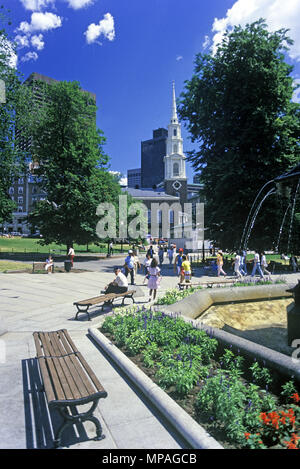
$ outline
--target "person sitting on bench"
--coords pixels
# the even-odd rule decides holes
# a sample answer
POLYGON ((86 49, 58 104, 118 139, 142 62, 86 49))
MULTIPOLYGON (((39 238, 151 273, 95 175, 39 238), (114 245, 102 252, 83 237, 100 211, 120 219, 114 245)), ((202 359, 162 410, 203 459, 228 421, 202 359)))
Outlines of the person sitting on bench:
POLYGON ((120 268, 115 266, 114 271, 114 272, 116 276, 115 280, 107 285, 105 288, 105 294, 110 293, 124 293, 128 291, 128 282, 126 276, 122 273, 120 268))
POLYGON ((53 259, 51 255, 49 255, 49 256, 46 260, 45 269, 48 274, 50 273, 50 274, 52 273, 53 263, 53 259))

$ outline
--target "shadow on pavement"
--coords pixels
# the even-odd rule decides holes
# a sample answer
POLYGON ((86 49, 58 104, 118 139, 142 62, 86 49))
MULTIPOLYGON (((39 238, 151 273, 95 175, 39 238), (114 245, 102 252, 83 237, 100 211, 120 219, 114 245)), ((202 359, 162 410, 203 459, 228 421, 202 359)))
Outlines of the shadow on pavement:
MULTIPOLYGON (((54 435, 63 422, 62 418, 58 411, 54 410, 49 411, 45 395, 43 391, 43 386, 40 375, 37 359, 27 359, 22 361, 23 390, 24 400, 25 425, 26 437, 26 449, 49 449, 54 448, 54 435)), ((62 436, 61 447, 70 446, 80 442, 92 439, 87 433, 83 425, 79 423, 66 429, 62 436)))

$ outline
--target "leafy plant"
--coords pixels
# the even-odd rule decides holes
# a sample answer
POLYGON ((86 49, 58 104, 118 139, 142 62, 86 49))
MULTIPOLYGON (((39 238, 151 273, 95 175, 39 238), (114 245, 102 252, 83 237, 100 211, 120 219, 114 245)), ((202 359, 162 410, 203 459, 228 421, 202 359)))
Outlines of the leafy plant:
POLYGON ((259 366, 258 362, 256 362, 248 369, 250 369, 252 376, 253 381, 263 387, 268 385, 272 383, 272 378, 269 370, 267 368, 259 366))
POLYGON ((125 344, 128 351, 131 355, 135 355, 139 353, 142 349, 144 349, 147 344, 147 336, 145 332, 140 330, 136 330, 131 333, 125 340, 125 344))
POLYGON ((297 391, 294 380, 292 379, 282 385, 281 391, 280 394, 284 400, 286 402, 290 402, 290 399, 293 394, 297 391))

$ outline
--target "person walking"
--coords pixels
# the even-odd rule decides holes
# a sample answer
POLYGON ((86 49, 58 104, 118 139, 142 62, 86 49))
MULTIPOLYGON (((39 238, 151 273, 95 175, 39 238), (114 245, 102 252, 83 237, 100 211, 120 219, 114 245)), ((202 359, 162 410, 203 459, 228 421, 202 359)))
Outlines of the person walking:
POLYGON ((245 250, 244 251, 240 251, 240 263, 239 270, 242 275, 246 276, 249 274, 247 274, 246 257, 247 254, 245 250))
POLYGON ((174 266, 174 270, 176 274, 176 271, 178 276, 180 275, 181 267, 183 260, 182 255, 183 257, 183 249, 179 249, 179 253, 177 255, 175 259, 174 266))
POLYGON ((152 244, 151 244, 147 252, 147 254, 149 254, 151 258, 152 260, 154 255, 154 250, 152 244))
POLYGON ((242 278, 242 273, 240 271, 240 256, 238 252, 237 251, 235 258, 234 263, 233 261, 234 268, 234 272, 238 278, 242 278))
POLYGON ((149 269, 151 264, 152 258, 151 260, 150 254, 146 254, 146 257, 143 263, 145 277, 143 283, 143 285, 146 281, 146 278, 148 281, 149 277, 149 269))
POLYGON ((297 258, 293 253, 290 258, 290 265, 294 273, 298 271, 298 263, 297 258))
POLYGON ((219 250, 217 254, 217 275, 219 278, 222 273, 225 277, 227 275, 225 271, 224 273, 223 267, 224 261, 223 254, 222 250, 219 250))
POLYGON ((164 249, 162 245, 161 245, 159 249, 158 254, 160 266, 161 267, 163 263, 164 257, 164 249))
POLYGON ((251 275, 251 277, 254 277, 256 273, 257 268, 258 270, 259 274, 261 278, 265 278, 264 277, 261 267, 260 261, 260 257, 258 251, 255 251, 254 257, 253 261, 254 263, 251 275))
POLYGON ((134 272, 135 278, 136 278, 138 270, 141 267, 138 255, 136 250, 133 251, 134 263, 134 272))
POLYGON ((180 279, 180 284, 184 278, 185 282, 189 283, 191 279, 191 274, 192 274, 191 270, 191 266, 190 261, 189 261, 187 256, 185 255, 183 255, 182 269, 183 273, 183 279, 180 279))
POLYGON ((69 258, 71 262, 72 267, 73 267, 73 263, 75 255, 75 252, 72 246, 70 246, 68 253, 69 258))
POLYGON ((174 250, 173 246, 171 245, 168 249, 167 253, 168 255, 170 267, 173 264, 174 250))
POLYGON ((131 285, 132 285, 136 284, 134 282, 134 258, 133 251, 131 250, 128 251, 128 255, 125 259, 125 263, 124 265, 125 271, 125 275, 127 279, 129 273, 130 273, 131 281, 131 285))
POLYGON ((262 252, 260 256, 261 268, 263 274, 267 274, 270 278, 271 273, 267 270, 268 264, 266 259, 265 252, 262 252))
POLYGON ((153 299, 154 301, 156 297, 157 289, 159 287, 160 279, 160 269, 158 266, 156 258, 152 259, 151 264, 149 268, 149 277, 148 281, 149 297, 149 301, 151 301, 152 299, 152 292, 153 294, 153 299))

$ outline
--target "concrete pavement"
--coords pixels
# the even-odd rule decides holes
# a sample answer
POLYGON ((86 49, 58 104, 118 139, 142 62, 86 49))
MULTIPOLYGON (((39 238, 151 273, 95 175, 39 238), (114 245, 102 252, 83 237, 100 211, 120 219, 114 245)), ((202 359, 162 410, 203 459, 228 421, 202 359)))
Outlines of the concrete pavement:
MULTIPOLYGON (((113 278, 112 265, 122 265, 122 259, 109 259, 100 261, 92 261, 86 265, 80 264, 81 268, 89 268, 94 271, 82 273, 59 273, 50 275, 14 274, 0 274, 0 296, 1 300, 0 323, 0 368, 1 372, 0 393, 0 449, 45 448, 52 447, 52 427, 44 397, 40 390, 40 379, 35 360, 35 349, 32 334, 35 330, 48 331, 67 328, 73 340, 101 382, 108 393, 108 398, 100 400, 95 415, 100 419, 106 439, 97 442, 86 438, 94 436, 94 425, 90 422, 85 423, 83 428, 65 431, 63 445, 73 448, 108 449, 173 449, 188 448, 188 444, 180 437, 175 428, 170 426, 152 405, 98 346, 88 334, 88 329, 92 324, 94 328, 111 309, 106 309, 101 313, 99 307, 90 308, 92 321, 88 321, 86 315, 80 315, 78 321, 73 320, 77 311, 72 302, 94 296, 113 278)), ((163 267, 163 279, 161 283, 160 296, 167 289, 176 286, 178 279, 166 263, 163 267)), ((142 286, 144 275, 138 274, 137 279, 138 289, 144 296, 137 297, 136 302, 146 305, 148 298, 147 286, 142 286)), ((59 415, 52 414, 54 428, 59 424, 59 415)), ((297 281, 299 274, 289 274, 289 282, 297 281)))
MULTIPOLYGON (((96 324, 110 310, 106 308, 102 314, 97 306, 91 309, 92 322, 88 321, 86 315, 80 315, 78 321, 74 320, 76 309, 73 305, 74 301, 95 296, 114 276, 111 270, 114 261, 110 260, 103 272, 67 273, 59 273, 50 275, 26 274, 0 274, 0 294, 1 300, 0 323, 0 368, 1 372, 0 393, 0 449, 45 448, 52 447, 52 428, 43 394, 39 392, 40 380, 35 360, 35 349, 32 334, 35 330, 48 331, 67 328, 73 340, 101 382, 108 393, 108 397, 99 401, 95 415, 99 418, 106 438, 100 441, 87 440, 87 434, 90 438, 95 435, 94 425, 90 422, 85 423, 78 433, 67 430, 62 444, 73 448, 108 449, 176 449, 188 447, 184 441, 134 386, 100 349, 87 333, 89 327, 96 324)), ((135 299, 142 304, 149 299, 147 295, 135 299)), ((58 425, 60 416, 53 414, 54 428, 58 425)), ((143 275, 138 275, 137 283, 142 283, 143 275)), ((148 289, 140 286, 140 292, 148 289)))

